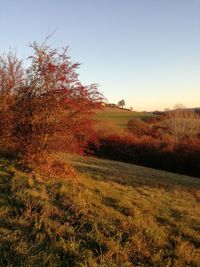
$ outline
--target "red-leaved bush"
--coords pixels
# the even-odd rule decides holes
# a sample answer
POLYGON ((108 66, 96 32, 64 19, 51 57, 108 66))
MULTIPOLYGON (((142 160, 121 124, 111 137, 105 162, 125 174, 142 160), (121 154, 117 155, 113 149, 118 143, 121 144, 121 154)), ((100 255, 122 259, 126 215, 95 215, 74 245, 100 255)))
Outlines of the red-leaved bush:
POLYGON ((27 69, 23 68, 22 63, 15 55, 11 54, 0 58, 0 135, 1 139, 0 144, 0 152, 14 153, 29 162, 36 160, 43 154, 58 151, 64 151, 83 152, 89 141, 95 142, 95 137, 93 129, 93 113, 98 109, 103 98, 99 92, 96 85, 85 86, 79 81, 77 71, 79 64, 73 63, 68 55, 67 49, 58 50, 53 49, 46 45, 39 45, 35 42, 31 46, 34 52, 30 58, 31 64, 27 69))

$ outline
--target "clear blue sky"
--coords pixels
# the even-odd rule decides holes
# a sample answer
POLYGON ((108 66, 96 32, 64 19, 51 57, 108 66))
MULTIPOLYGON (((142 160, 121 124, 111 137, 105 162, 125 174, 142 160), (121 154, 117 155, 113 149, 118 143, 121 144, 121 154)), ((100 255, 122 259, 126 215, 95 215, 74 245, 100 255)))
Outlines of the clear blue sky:
POLYGON ((188 107, 200 106, 200 0, 0 0, 0 53, 8 52, 10 48, 16 48, 19 56, 25 58, 32 52, 27 46, 32 41, 42 42, 46 35, 57 30, 49 42, 52 46, 59 47, 68 45, 70 55, 74 61, 82 63, 79 72, 81 81, 85 84, 98 83, 102 92, 109 101, 116 103, 123 98, 128 107, 132 106, 137 110, 150 110, 170 108, 177 103, 181 103, 188 107))

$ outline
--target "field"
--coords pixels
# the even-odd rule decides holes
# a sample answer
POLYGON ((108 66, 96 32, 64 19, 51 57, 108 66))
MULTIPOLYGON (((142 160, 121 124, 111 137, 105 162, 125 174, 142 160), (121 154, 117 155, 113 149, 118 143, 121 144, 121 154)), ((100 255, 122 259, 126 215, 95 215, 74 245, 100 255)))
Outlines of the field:
POLYGON ((1 158, 0 167, 0 266, 90 266, 94 267, 131 266, 200 266, 200 179, 184 176, 123 163, 104 160, 66 155, 60 155, 62 160, 70 161, 79 173, 74 177, 65 177, 61 179, 50 177, 46 180, 39 177, 32 177, 19 170, 15 162, 1 158))
MULTIPOLYGON (((108 125, 113 125, 119 128, 125 128, 129 120, 135 117, 143 119, 145 119, 149 117, 153 117, 151 113, 139 112, 125 110, 116 108, 112 108, 106 107, 107 108, 103 108, 103 110, 97 112, 95 118, 101 122, 103 122, 102 121, 108 125)), ((155 116, 154 114, 153 116, 155 116)))

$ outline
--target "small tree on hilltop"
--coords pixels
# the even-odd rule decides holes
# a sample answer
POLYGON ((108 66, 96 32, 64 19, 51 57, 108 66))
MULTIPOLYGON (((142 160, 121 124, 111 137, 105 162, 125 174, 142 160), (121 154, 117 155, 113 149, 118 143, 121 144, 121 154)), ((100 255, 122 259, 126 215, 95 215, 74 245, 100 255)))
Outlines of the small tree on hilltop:
POLYGON ((125 101, 123 99, 119 101, 118 104, 119 107, 122 108, 125 106, 125 101))

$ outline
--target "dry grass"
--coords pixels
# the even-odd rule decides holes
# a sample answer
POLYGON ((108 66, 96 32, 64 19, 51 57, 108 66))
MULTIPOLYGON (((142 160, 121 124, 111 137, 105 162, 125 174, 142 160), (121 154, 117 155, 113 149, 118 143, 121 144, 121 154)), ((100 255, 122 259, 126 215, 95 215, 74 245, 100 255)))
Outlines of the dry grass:
POLYGON ((200 180, 195 178, 170 173, 122 163, 91 158, 87 159, 81 157, 69 156, 64 155, 63 158, 70 159, 75 167, 81 174, 78 179, 52 178, 43 180, 30 177, 16 169, 9 161, 1 159, 0 186, 1 195, 0 202, 0 266, 106 266, 200 266, 200 180))
MULTIPOLYGON (((73 161, 77 169, 88 177, 98 193, 101 196, 100 201, 110 209, 110 213, 115 212, 123 216, 122 221, 127 229, 122 235, 127 235, 126 244, 130 250, 129 258, 131 257, 133 265, 138 266, 200 266, 200 179, 195 178, 128 164, 92 158, 86 159, 75 157, 73 161)), ((125 256, 128 251, 125 249, 125 256)))

